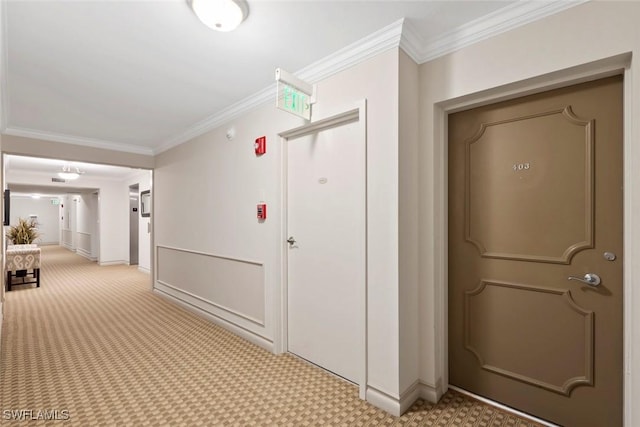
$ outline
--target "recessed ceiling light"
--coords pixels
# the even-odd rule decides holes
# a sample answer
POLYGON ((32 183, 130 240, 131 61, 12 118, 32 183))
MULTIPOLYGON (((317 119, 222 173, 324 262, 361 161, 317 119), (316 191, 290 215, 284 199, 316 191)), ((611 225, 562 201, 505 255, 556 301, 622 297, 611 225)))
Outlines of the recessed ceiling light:
POLYGON ((214 30, 226 32, 234 30, 245 20, 248 15, 248 6, 245 0, 189 0, 190 5, 198 18, 206 25, 214 30))

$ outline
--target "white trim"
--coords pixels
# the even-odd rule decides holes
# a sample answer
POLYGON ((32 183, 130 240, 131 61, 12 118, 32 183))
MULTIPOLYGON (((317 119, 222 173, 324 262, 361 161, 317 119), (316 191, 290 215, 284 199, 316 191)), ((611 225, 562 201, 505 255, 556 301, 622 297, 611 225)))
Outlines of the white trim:
POLYGON ((417 380, 401 394, 398 399, 389 394, 384 392, 377 388, 370 385, 366 387, 366 400, 375 406, 386 411, 395 416, 400 416, 410 409, 413 404, 420 398, 422 398, 433 403, 437 403, 440 397, 443 393, 439 393, 440 386, 433 386, 417 380))
MULTIPOLYGON (((313 83, 320 81, 386 51, 400 46, 414 61, 420 64, 460 49, 464 47, 583 3, 589 0, 555 0, 542 2, 517 2, 484 16, 445 34, 428 43, 421 39, 413 24, 403 18, 336 52, 294 73, 300 79, 313 83)), ((153 150, 153 154, 158 154, 210 131, 244 114, 253 109, 273 101, 276 95, 276 86, 274 84, 208 117, 168 140, 163 144, 153 150)))
POLYGON ((282 279, 279 294, 280 298, 276 312, 280 314, 275 323, 275 341, 274 346, 277 352, 288 351, 288 293, 288 249, 287 245, 288 227, 287 217, 288 205, 288 139, 293 139, 332 128, 357 122, 359 127, 359 132, 363 140, 365 153, 364 157, 365 191, 363 200, 365 215, 364 234, 365 256, 363 286, 358 292, 358 326, 360 341, 358 345, 361 363, 358 376, 359 395, 362 400, 367 399, 368 364, 367 315, 368 259, 368 189, 367 122, 367 101, 364 99, 356 103, 355 107, 317 121, 279 133, 281 140, 281 159, 282 165, 281 174, 282 190, 281 245, 282 260, 281 267, 282 279))
MULTIPOLYGON (((225 318, 215 313, 215 309, 222 311, 254 324, 264 329, 266 324, 264 319, 258 319, 249 315, 215 302, 171 284, 160 279, 160 275, 156 268, 152 285, 152 289, 162 292, 167 295, 188 305, 195 307, 203 312, 224 320, 230 324, 243 328, 241 325, 230 319, 225 318), (195 303, 193 300, 198 301, 210 307, 204 307, 195 303), (192 299, 191 301, 181 296, 185 296, 192 299), (163 290, 161 287, 169 288, 163 290), (171 291, 176 293, 175 295, 171 291)), ((156 245, 153 255, 155 260, 158 260, 160 249, 164 249, 204 256, 256 266, 262 269, 263 279, 262 285, 264 289, 264 263, 256 261, 227 256, 223 256, 205 252, 162 245, 156 245)))
POLYGON ((79 255, 91 261, 97 261, 97 257, 92 257, 90 252, 85 250, 81 248, 79 248, 74 252, 79 255))
POLYGON ((511 413, 517 416, 537 423, 547 427, 561 427, 547 421, 540 419, 529 414, 525 413, 491 400, 454 386, 450 386, 451 389, 461 394, 465 395, 506 412, 511 413))
POLYGON ((222 259, 227 260, 239 262, 264 267, 264 263, 263 262, 245 259, 234 257, 221 255, 199 251, 169 246, 163 245, 156 245, 156 251, 161 248, 194 254, 200 255, 222 259))
POLYGON ((139 265, 138 267, 138 271, 139 271, 146 274, 151 274, 151 270, 149 268, 143 267, 139 265))
POLYGON ((640 305, 640 295, 635 290, 633 278, 640 274, 640 268, 635 260, 640 258, 640 247, 637 242, 640 233, 637 210, 633 206, 638 206, 637 199, 633 194, 634 182, 637 182, 639 174, 637 164, 640 159, 640 153, 637 142, 638 131, 634 132, 634 124, 636 120, 633 109, 634 85, 632 74, 630 64, 624 71, 624 87, 623 91, 624 103, 624 139, 623 162, 624 214, 623 233, 624 247, 623 278, 624 282, 623 295, 623 425, 629 427, 637 426, 639 422, 636 402, 640 399, 638 383, 640 382, 638 350, 637 332, 637 325, 640 320, 638 309, 640 305), (636 416, 634 420, 634 408, 636 416))
POLYGON ((99 266, 103 266, 122 265, 129 265, 128 262, 129 261, 121 260, 114 260, 110 261, 100 261, 98 262, 99 266))
POLYGON ((145 155, 154 155, 153 149, 149 147, 144 147, 139 145, 108 141, 99 139, 75 136, 22 128, 8 127, 1 133, 7 135, 44 140, 101 149, 145 155))
POLYGON ((412 58, 414 62, 420 64, 427 61, 422 61, 422 54, 421 56, 422 47, 425 43, 418 33, 411 21, 405 20, 404 23, 399 47, 412 58))
MULTIPOLYGON (((634 151, 633 119, 631 110, 632 88, 630 67, 632 54, 627 53, 588 63, 518 82, 472 94, 459 98, 447 100, 434 105, 434 130, 433 223, 433 274, 431 278, 434 284, 436 298, 435 307, 442 307, 442 311, 435 315, 436 367, 436 378, 441 378, 443 383, 451 387, 448 382, 448 244, 448 181, 447 177, 448 151, 447 119, 449 113, 557 88, 590 81, 624 72, 624 196, 624 259, 629 260, 640 259, 640 248, 631 237, 639 235, 631 230, 638 228, 633 222, 633 196, 634 166, 639 159, 628 156, 634 151)), ((624 331, 623 343, 624 347, 624 426, 632 427, 632 403, 639 398, 633 394, 634 382, 639 374, 632 375, 632 368, 629 364, 633 355, 633 325, 639 321, 640 314, 632 309, 633 278, 639 263, 625 262, 623 275, 624 331)))
POLYGON ((190 304, 158 289, 154 287, 153 293, 158 296, 167 300, 221 327, 262 348, 273 353, 274 347, 273 342, 268 339, 240 326, 214 314, 203 310, 200 308, 190 304))
POLYGON ((242 100, 237 102, 222 110, 198 122, 179 134, 166 140, 163 144, 153 150, 156 155, 182 144, 216 128, 236 118, 240 117, 253 109, 266 104, 272 101, 275 105, 276 93, 276 83, 242 100))
MULTIPOLYGON (((376 32, 294 73, 297 77, 310 83, 315 83, 388 50, 399 46, 402 33, 404 19, 400 19, 376 32)), ((276 83, 226 108, 220 112, 214 114, 195 124, 183 132, 169 139, 154 151, 154 154, 158 154, 212 130, 232 120, 245 114, 252 109, 273 102, 275 105, 276 93, 276 83)))
POLYGON ((421 48, 416 49, 416 43, 405 44, 404 49, 408 47, 409 51, 405 50, 417 63, 421 64, 436 58, 458 50, 475 43, 503 33, 586 2, 587 0, 555 0, 551 1, 518 1, 474 20, 451 31, 447 32, 428 42, 424 41, 420 44, 421 48))
POLYGON ((381 409, 394 416, 398 417, 402 415, 401 407, 400 403, 398 399, 376 388, 371 386, 366 386, 366 401, 376 407, 381 409))
POLYGON ((372 58, 382 53, 399 46, 404 22, 403 18, 369 35, 302 69, 295 73, 301 79, 311 83, 315 83, 340 72, 348 68, 372 58))
MULTIPOLYGON (((475 20, 443 35, 428 43, 420 38, 412 24, 401 19, 300 70, 296 74, 299 78, 313 83, 319 81, 384 52, 399 46, 415 61, 420 64, 480 41, 580 4, 588 0, 563 1, 555 0, 544 2, 517 2, 475 20)), ((2 41, 0 56, 0 130, 4 134, 132 153, 146 155, 156 155, 208 132, 246 113, 275 99, 276 89, 274 84, 198 122, 176 135, 167 139, 159 146, 154 148, 133 144, 67 135, 7 126, 8 114, 8 78, 7 70, 8 50, 6 45, 7 35, 5 2, 1 2, 0 17, 0 33, 2 41)))
MULTIPOLYGON (((264 328, 265 324, 264 320, 257 319, 248 315, 214 302, 182 289, 177 286, 168 283, 157 278, 154 289, 169 294, 168 292, 157 287, 161 285, 179 293, 190 297, 218 309, 243 319, 264 328)), ((189 302, 181 298, 179 298, 175 295, 171 296, 186 303, 190 304, 189 302)), ((212 314, 214 313, 203 308, 198 306, 199 309, 212 314)))

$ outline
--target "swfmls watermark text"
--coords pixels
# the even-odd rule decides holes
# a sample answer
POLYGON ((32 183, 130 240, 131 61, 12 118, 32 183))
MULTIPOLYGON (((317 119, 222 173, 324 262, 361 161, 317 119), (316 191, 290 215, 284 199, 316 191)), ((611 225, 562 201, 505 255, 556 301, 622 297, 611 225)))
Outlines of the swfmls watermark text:
POLYGON ((9 421, 66 421, 71 419, 69 410, 64 409, 60 410, 55 410, 53 409, 49 410, 45 409, 41 410, 25 409, 8 409, 2 411, 2 419, 9 421))

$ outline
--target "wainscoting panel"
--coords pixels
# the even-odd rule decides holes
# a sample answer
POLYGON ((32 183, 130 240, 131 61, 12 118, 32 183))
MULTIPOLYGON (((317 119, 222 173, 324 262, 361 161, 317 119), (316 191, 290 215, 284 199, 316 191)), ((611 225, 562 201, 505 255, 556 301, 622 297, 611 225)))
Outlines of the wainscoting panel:
POLYGON ((177 298, 211 313, 225 317, 236 316, 257 325, 264 327, 265 317, 265 295, 264 268, 262 263, 219 256, 218 255, 156 245, 157 265, 156 288, 177 298))
POLYGON ((72 230, 67 229, 63 229, 62 232, 62 245, 68 249, 73 249, 73 234, 72 230))
POLYGON ((83 232, 77 232, 77 247, 76 249, 78 254, 83 256, 89 259, 93 259, 91 253, 91 234, 83 232))

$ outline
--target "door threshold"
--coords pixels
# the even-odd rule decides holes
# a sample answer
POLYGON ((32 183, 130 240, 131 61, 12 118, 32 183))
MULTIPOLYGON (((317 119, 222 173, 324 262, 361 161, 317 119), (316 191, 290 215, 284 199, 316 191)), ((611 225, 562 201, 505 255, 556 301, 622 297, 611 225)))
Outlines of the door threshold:
POLYGON ((489 399, 485 397, 480 396, 468 391, 452 385, 449 385, 449 388, 455 391, 473 398, 487 404, 498 408, 502 410, 513 414, 525 419, 538 423, 544 426, 551 427, 561 427, 561 426, 548 422, 550 421, 543 420, 529 414, 520 411, 489 399))

